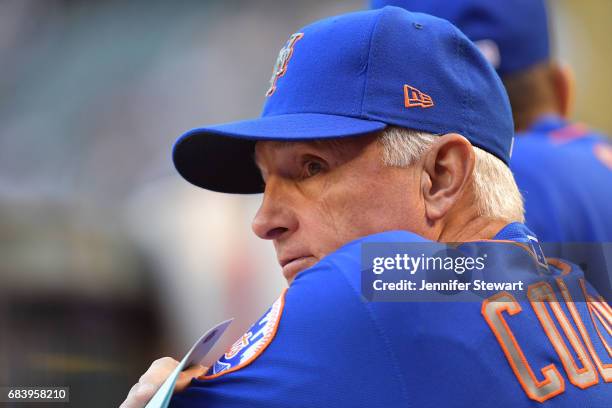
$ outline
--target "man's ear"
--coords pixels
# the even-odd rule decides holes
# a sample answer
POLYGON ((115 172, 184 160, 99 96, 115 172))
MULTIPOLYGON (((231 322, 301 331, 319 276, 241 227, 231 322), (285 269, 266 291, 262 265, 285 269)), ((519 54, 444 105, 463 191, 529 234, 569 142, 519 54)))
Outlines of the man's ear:
POLYGON ((473 173, 475 162, 475 154, 472 146, 466 138, 456 133, 451 133, 438 137, 436 142, 425 156, 421 181, 421 186, 427 219, 434 221, 443 218, 460 199, 473 173))
POLYGON ((574 104, 575 84, 573 70, 568 65, 554 64, 552 67, 551 78, 555 92, 556 100, 558 111, 563 118, 568 118, 571 113, 574 104))

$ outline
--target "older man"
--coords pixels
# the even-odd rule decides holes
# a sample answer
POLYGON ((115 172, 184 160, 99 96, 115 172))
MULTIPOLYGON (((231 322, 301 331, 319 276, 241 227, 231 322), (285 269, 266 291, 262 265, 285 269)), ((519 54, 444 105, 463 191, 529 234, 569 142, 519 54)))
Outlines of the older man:
MULTIPOLYGON (((609 308, 583 279, 580 270, 559 261, 533 269, 522 270, 499 253, 497 266, 518 277, 533 290, 520 302, 509 292, 493 293, 476 302, 365 302, 362 293, 362 248, 370 243, 415 243, 502 240, 537 258, 538 243, 523 224, 522 200, 508 166, 513 136, 512 114, 501 81, 474 45, 449 22, 389 6, 380 10, 347 14, 315 22, 291 36, 281 51, 274 69, 261 118, 192 130, 176 142, 174 164, 186 180, 210 190, 233 193, 264 193, 261 207, 252 224, 255 234, 273 242, 282 271, 290 285, 268 311, 203 375, 198 367, 183 376, 171 406, 275 407, 288 406, 520 406, 553 400, 558 406, 606 406, 612 391, 604 382, 611 379, 606 360, 604 338, 597 337, 603 323, 609 330, 609 308), (556 293, 567 301, 569 314, 555 306, 553 313, 569 343, 561 336, 542 300, 558 301, 556 293), (570 297, 578 293, 592 302, 572 303, 570 297)), ((124 406, 140 406, 177 363, 170 359, 156 361, 130 394, 124 406)))

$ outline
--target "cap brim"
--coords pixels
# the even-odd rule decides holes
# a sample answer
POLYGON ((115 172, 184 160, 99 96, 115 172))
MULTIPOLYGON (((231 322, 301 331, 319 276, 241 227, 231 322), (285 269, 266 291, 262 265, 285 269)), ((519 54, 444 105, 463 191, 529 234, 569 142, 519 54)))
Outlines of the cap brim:
POLYGON ((291 141, 302 141, 363 135, 381 130, 386 127, 386 123, 342 116, 306 113, 298 113, 264 117, 255 119, 229 123, 190 130, 178 139, 173 150, 174 165, 183 178, 193 184, 206 189, 219 192, 249 194, 263 192, 263 182, 259 171, 254 162, 254 147, 256 142, 266 140, 291 141))

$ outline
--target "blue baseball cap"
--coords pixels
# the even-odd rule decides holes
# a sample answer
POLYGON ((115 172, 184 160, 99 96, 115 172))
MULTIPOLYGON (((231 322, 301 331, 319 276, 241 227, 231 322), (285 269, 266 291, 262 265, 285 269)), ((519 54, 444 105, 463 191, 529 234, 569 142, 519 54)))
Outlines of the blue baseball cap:
POLYGON ((455 25, 476 44, 501 76, 519 72, 550 58, 550 51, 547 14, 544 0, 383 0, 371 0, 371 8, 378 8, 390 5, 401 7, 414 12, 422 12, 446 19, 455 25))
POLYGON ((231 193, 259 193, 263 191, 263 181, 253 159, 255 142, 268 140, 287 141, 304 141, 357 136, 379 131, 391 125, 437 134, 456 132, 466 137, 472 144, 493 154, 508 164, 513 134, 513 124, 509 101, 500 79, 472 42, 448 21, 396 7, 385 7, 381 9, 356 12, 324 19, 307 26, 292 35, 281 50, 273 70, 263 111, 259 118, 193 129, 181 136, 174 146, 173 158, 176 169, 189 182, 209 190, 231 193))

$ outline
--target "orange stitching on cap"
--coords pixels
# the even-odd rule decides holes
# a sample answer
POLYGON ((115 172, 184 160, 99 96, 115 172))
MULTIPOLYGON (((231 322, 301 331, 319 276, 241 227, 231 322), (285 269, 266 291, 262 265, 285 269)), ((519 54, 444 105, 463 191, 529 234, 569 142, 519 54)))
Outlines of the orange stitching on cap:
POLYGON ((406 108, 416 107, 420 107, 427 108, 434 106, 433 100, 430 96, 415 88, 409 85, 404 84, 404 103, 406 108))

